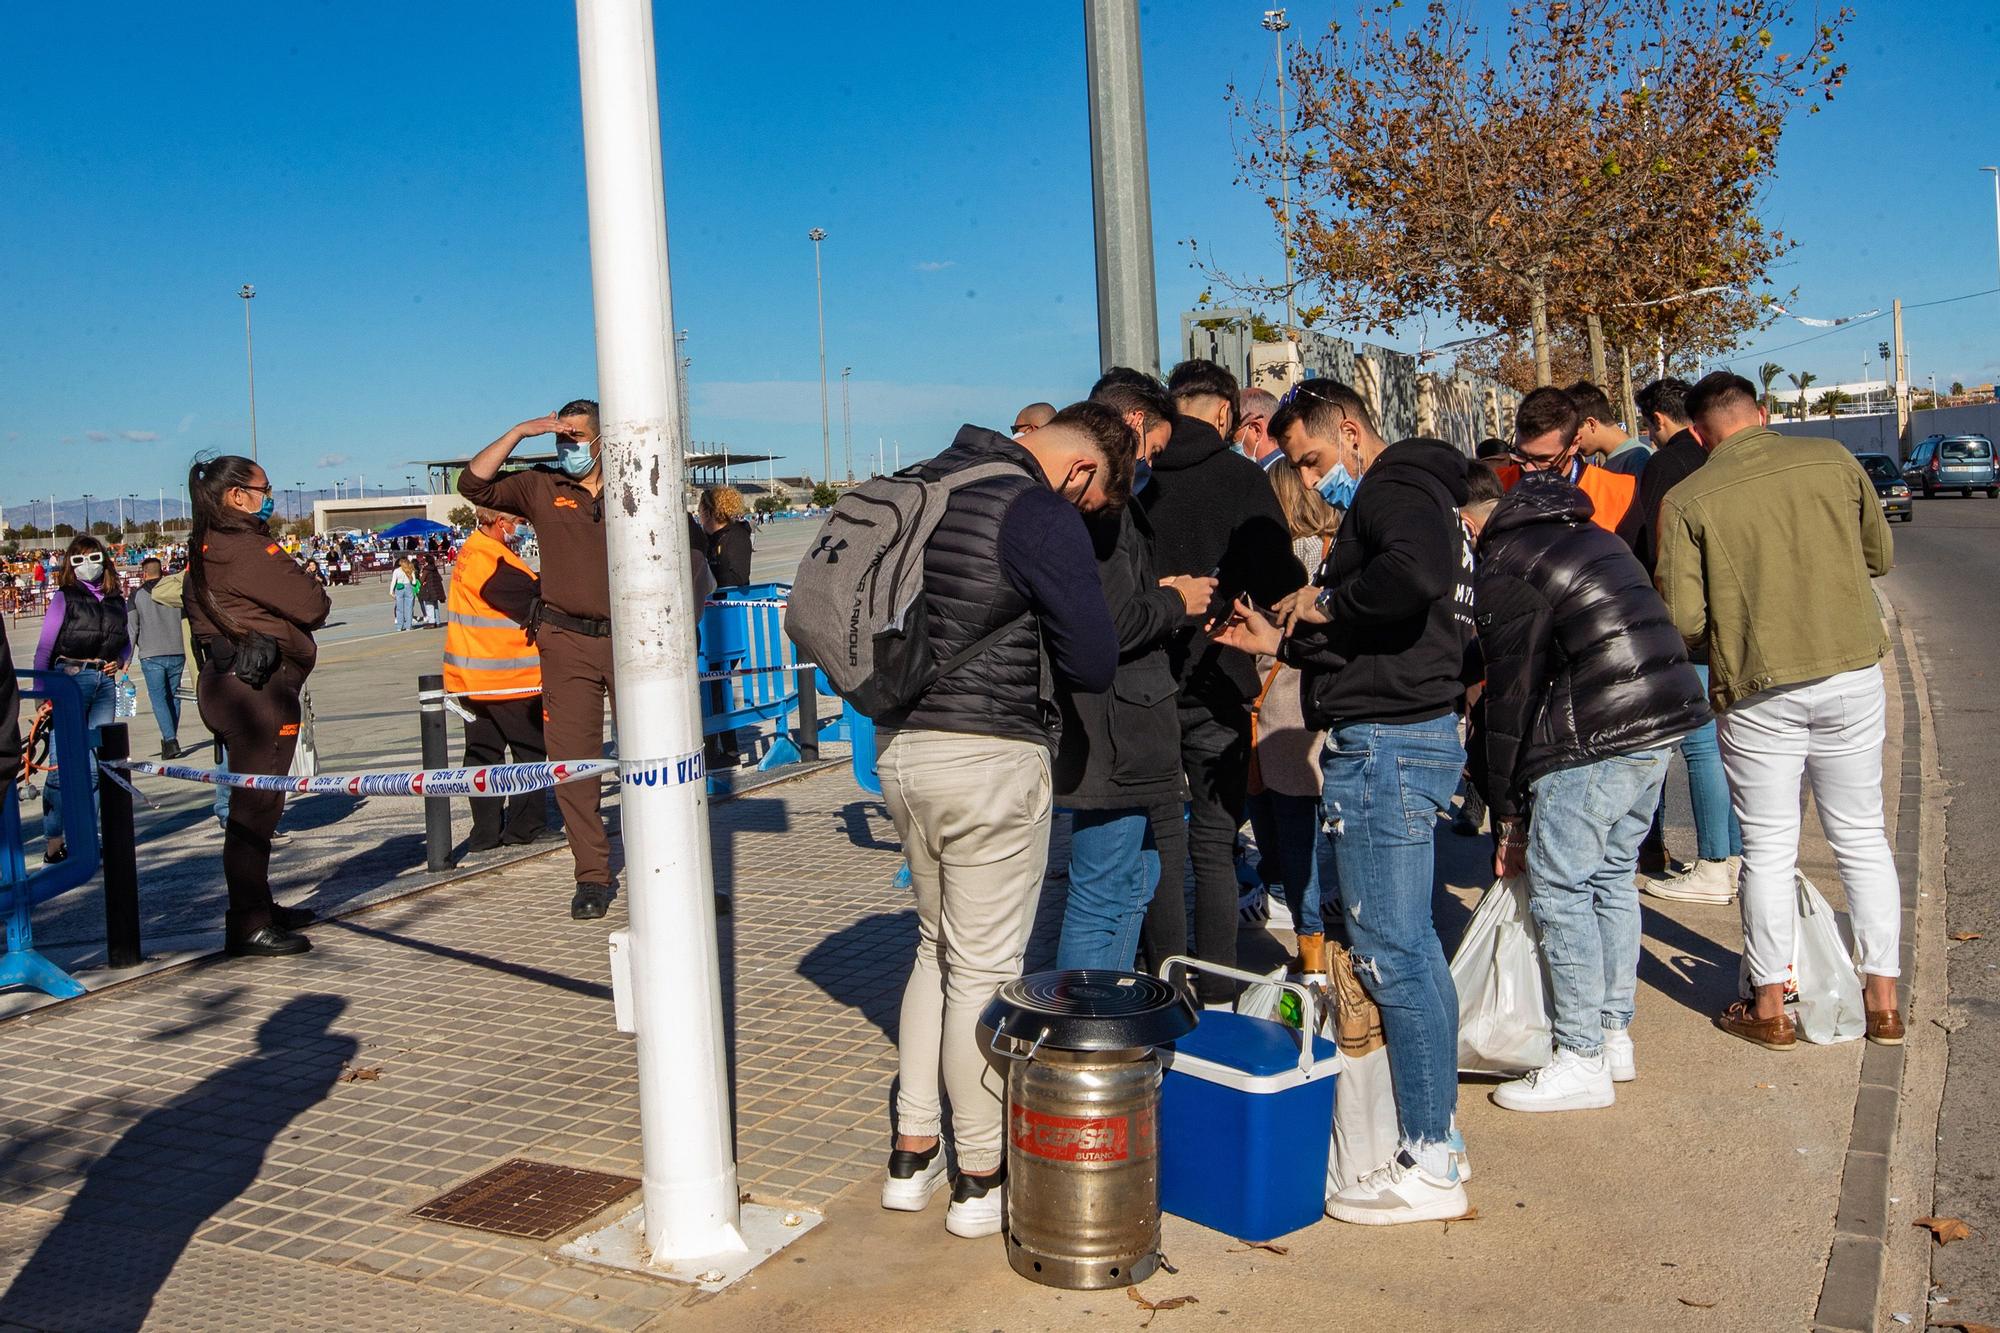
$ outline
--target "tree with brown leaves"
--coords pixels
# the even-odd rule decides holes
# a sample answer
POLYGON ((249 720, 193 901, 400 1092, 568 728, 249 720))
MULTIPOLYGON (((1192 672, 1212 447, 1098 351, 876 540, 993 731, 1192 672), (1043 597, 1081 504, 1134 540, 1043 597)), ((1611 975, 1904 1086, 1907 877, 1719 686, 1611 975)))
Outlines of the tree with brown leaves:
POLYGON ((1764 300, 1746 293, 1792 242, 1760 223, 1755 205, 1776 168, 1778 139, 1795 106, 1817 111, 1846 74, 1835 58, 1849 11, 1801 20, 1792 0, 1538 0, 1513 6, 1500 33, 1489 34, 1471 20, 1465 0, 1432 0, 1411 20, 1399 0, 1365 11, 1351 33, 1338 24, 1295 52, 1288 79, 1296 100, 1284 151, 1270 107, 1238 104, 1250 131, 1243 167, 1278 215, 1281 177, 1292 181, 1292 228, 1301 261, 1298 281, 1318 293, 1300 318, 1382 331, 1428 311, 1531 336, 1537 382, 1550 383, 1556 330, 1580 331, 1594 319, 1616 345, 1694 353, 1718 350, 1764 318, 1764 300))

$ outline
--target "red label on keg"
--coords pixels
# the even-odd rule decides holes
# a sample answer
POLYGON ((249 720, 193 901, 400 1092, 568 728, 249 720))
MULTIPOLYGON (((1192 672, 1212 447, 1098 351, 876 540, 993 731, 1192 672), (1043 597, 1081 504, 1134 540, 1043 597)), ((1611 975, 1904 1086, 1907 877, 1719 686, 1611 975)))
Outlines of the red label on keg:
POLYGON ((1129 1122, 1127 1117, 1065 1117, 1034 1112, 1014 1103, 1010 1108, 1010 1135, 1013 1145, 1021 1151, 1047 1160, 1071 1162, 1107 1162, 1128 1160, 1129 1154, 1129 1122))

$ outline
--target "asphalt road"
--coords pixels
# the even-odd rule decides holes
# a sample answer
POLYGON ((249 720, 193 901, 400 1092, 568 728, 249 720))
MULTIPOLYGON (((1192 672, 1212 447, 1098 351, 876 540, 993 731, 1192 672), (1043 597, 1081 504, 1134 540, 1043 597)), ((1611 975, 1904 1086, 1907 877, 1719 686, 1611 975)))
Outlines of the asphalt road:
POLYGON ((1984 937, 1949 944, 1950 1023, 1963 1023, 1950 1034, 1947 1080, 1938 1130, 1936 1215, 1963 1219, 1973 1227, 1972 1239, 1935 1250, 1932 1273, 1938 1292, 1954 1301, 1933 1316, 1984 1319, 2000 1315, 2000 1093, 2000 821, 1996 821, 1994 775, 2000 771, 2000 554, 2000 503, 1983 497, 1918 499, 1913 523, 1895 525, 1895 570, 1883 581, 1885 590, 1915 634, 1934 710, 1941 768, 1950 788, 1946 825, 1947 931, 1984 937))

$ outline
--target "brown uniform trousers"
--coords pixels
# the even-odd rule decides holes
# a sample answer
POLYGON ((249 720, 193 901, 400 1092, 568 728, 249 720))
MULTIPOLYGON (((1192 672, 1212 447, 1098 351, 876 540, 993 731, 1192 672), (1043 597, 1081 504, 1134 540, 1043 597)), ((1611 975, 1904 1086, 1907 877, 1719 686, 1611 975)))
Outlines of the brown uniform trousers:
MULTIPOLYGON (((541 657, 545 740, 550 760, 601 759, 604 745, 603 717, 606 704, 613 700, 612 639, 580 634, 544 623, 538 629, 537 643, 541 657)), ((601 781, 589 779, 561 784, 554 789, 575 865, 575 882, 611 886, 610 842, 600 810, 601 781)))

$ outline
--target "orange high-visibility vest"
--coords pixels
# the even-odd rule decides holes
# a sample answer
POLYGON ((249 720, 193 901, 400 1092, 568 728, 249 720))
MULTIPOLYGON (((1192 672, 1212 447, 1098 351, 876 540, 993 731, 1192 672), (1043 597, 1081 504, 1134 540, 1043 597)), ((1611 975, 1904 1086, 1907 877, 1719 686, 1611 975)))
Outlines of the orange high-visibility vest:
MULTIPOLYGON (((1585 463, 1575 484, 1591 499, 1593 506, 1592 521, 1605 530, 1622 537, 1627 536, 1621 529, 1636 501, 1637 478, 1585 463)), ((1497 469, 1503 488, 1511 492, 1521 479, 1522 471, 1517 464, 1508 462, 1497 469)))
POLYGON ((460 550, 448 593, 443 675, 446 691, 476 698, 523 698, 523 691, 541 688, 538 650, 523 628, 480 599, 480 591, 502 562, 533 576, 531 571, 503 543, 476 529, 460 550))

